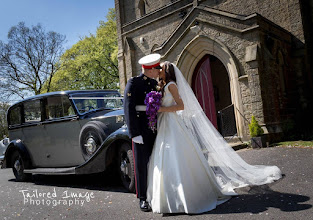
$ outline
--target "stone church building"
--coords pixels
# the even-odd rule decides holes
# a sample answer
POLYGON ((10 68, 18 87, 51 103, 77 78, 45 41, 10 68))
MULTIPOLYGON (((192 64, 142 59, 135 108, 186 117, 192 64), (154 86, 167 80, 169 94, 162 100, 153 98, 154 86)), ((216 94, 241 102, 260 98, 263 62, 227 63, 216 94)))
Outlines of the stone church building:
POLYGON ((224 137, 245 140, 249 140, 249 130, 248 125, 253 114, 260 123, 268 137, 277 137, 284 129, 283 123, 287 120, 295 120, 298 113, 310 107, 312 96, 312 47, 313 1, 285 0, 136 0, 115 0, 115 4, 117 19, 118 43, 119 50, 118 59, 121 92, 123 92, 128 79, 141 73, 141 66, 137 63, 141 57, 153 53, 158 53, 162 55, 162 61, 168 60, 175 63, 182 72, 194 91, 207 116, 224 137))

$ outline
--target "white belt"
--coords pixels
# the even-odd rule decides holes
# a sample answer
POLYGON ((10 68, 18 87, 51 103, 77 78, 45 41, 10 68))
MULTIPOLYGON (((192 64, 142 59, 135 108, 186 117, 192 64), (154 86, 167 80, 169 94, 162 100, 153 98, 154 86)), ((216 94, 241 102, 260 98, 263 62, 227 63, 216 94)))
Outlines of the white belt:
POLYGON ((144 105, 136 105, 135 109, 136 107, 136 111, 146 111, 146 106, 144 105))

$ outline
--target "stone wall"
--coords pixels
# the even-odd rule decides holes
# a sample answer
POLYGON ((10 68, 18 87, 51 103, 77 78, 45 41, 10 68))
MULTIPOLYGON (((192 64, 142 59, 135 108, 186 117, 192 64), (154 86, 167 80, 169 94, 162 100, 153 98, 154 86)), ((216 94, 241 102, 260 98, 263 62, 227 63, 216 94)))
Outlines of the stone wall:
MULTIPOLYGON (((146 15, 150 15, 153 13, 158 13, 158 9, 159 10, 169 5, 171 5, 176 1, 170 0, 157 0, 159 1, 151 0, 131 0, 133 1, 125 0, 120 0, 118 1, 123 11, 128 13, 123 13, 123 18, 121 22, 122 26, 123 25, 142 19, 146 15), (145 14, 142 13, 141 8, 144 4, 144 8, 145 14)), ((189 3, 193 1, 191 0, 187 1, 189 2, 189 3)))
POLYGON ((290 32, 298 39, 304 44, 304 38, 303 27, 301 19, 301 16, 299 0, 247 0, 243 1, 239 0, 219 0, 217 1, 204 1, 201 4, 207 5, 214 8, 236 14, 243 15, 249 15, 255 13, 259 14, 281 27, 286 30, 290 32))
POLYGON ((285 120, 289 113, 288 111, 289 105, 292 101, 292 93, 295 93, 296 89, 294 85, 294 79, 290 73, 290 69, 292 65, 290 61, 291 55, 290 57, 291 52, 290 49, 291 43, 287 43, 278 38, 274 38, 270 37, 266 34, 260 33, 261 44, 262 46, 261 50, 260 63, 262 68, 260 71, 260 81, 262 90, 263 108, 264 114, 265 116, 264 121, 267 122, 269 129, 275 129, 275 124, 279 124, 283 120, 285 120))
MULTIPOLYGON (((134 60, 138 60, 143 56, 149 54, 150 54, 154 47, 158 46, 163 44, 164 40, 168 38, 171 34, 174 29, 178 26, 181 21, 177 19, 175 15, 171 15, 167 17, 166 22, 167 20, 167 24, 165 27, 163 23, 159 22, 152 22, 150 26, 146 26, 135 32, 129 34, 128 37, 129 37, 133 40, 134 44, 134 48, 136 52, 134 55, 134 60)), ((132 76, 140 75, 141 71, 141 67, 138 63, 134 63, 134 73, 133 71, 132 76)), ((130 68, 130 66, 126 66, 126 68, 130 68)))
POLYGON ((307 75, 307 79, 310 83, 310 87, 312 90, 313 86, 313 62, 312 64, 313 56, 313 27, 313 0, 300 0, 300 3, 302 11, 302 19, 304 27, 305 40, 306 44, 306 51, 307 57, 306 61, 308 65, 307 64, 307 69, 305 70, 308 74, 307 75))
MULTIPOLYGON (((293 109, 296 104, 296 96, 301 93, 301 79, 303 72, 303 48, 305 42, 299 3, 297 0, 248 0, 244 1, 234 0, 217 0, 213 1, 205 0, 200 1, 184 0, 178 1, 162 0, 158 1, 146 0, 146 15, 140 15, 139 0, 134 1, 130 3, 126 0, 115 0, 117 9, 121 13, 118 21, 119 39, 119 64, 121 92, 130 77, 140 74, 141 68, 137 61, 143 56, 155 52, 159 53, 163 56, 163 60, 168 60, 176 64, 186 47, 198 34, 214 41, 219 42, 229 51, 234 60, 237 74, 235 80, 239 84, 237 93, 240 97, 234 97, 234 91, 232 91, 232 101, 237 100, 236 104, 240 111, 237 115, 241 121, 240 128, 242 136, 248 136, 248 124, 253 114, 268 133, 281 131, 279 124, 292 113, 289 109, 293 109), (198 33, 193 33, 189 28, 196 24, 200 27, 198 33), (295 56, 291 56, 292 51, 295 56)), ((186 70, 182 69, 183 73, 187 76, 193 73, 185 73, 186 70)), ((213 50, 210 55, 215 55, 213 50)), ((195 59, 200 60, 202 56, 195 59)), ((224 63, 225 66, 230 64, 224 63)))

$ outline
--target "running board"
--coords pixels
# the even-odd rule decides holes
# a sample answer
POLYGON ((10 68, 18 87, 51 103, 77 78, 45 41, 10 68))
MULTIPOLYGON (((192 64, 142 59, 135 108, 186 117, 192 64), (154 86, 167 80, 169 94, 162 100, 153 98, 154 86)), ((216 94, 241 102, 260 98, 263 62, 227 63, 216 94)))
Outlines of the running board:
POLYGON ((66 175, 71 174, 75 174, 75 168, 77 167, 70 167, 68 168, 43 168, 29 169, 25 169, 24 172, 25 173, 39 174, 54 175, 62 175, 62 174, 66 175))

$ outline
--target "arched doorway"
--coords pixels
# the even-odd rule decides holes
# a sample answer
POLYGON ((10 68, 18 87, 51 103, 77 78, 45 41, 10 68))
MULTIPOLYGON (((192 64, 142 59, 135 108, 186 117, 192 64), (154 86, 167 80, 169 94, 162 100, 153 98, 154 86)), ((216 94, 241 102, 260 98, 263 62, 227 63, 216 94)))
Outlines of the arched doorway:
MULTIPOLYGON (((212 39, 207 36, 198 35, 190 41, 182 50, 181 54, 177 57, 177 67, 181 69, 188 83, 192 86, 192 81, 195 70, 197 66, 203 57, 208 54, 213 56, 217 58, 223 65, 227 72, 228 76, 228 82, 230 90, 231 102, 233 106, 235 118, 235 124, 237 132, 237 136, 242 138, 246 138, 245 125, 244 120, 242 116, 243 112, 243 107, 241 99, 240 89, 238 77, 239 73, 239 68, 236 63, 233 55, 231 51, 223 43, 216 39, 212 39)), ((221 92, 223 88, 219 89, 220 97, 222 97, 221 92)))
POLYGON ((195 94, 199 102, 207 116, 215 127, 216 127, 223 136, 231 136, 237 134, 236 124, 235 120, 234 107, 231 100, 231 96, 228 73, 222 62, 216 57, 212 55, 207 54, 200 60, 195 69, 192 79, 192 87, 195 94))

